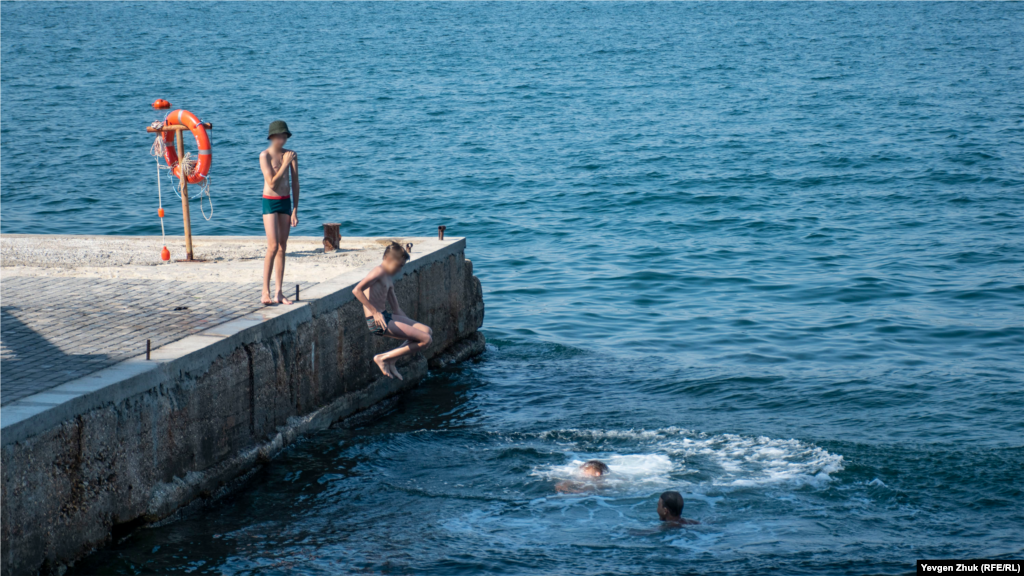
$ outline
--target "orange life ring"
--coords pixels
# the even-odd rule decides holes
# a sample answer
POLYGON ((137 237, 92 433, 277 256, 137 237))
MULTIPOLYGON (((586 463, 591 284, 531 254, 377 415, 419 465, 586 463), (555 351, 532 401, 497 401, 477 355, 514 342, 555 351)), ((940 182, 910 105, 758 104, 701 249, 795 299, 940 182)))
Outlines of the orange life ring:
MULTIPOLYGON (((190 183, 195 184, 200 182, 207 177, 212 161, 212 155, 211 144, 205 128, 200 120, 193 113, 180 109, 169 112, 165 119, 165 124, 169 125, 178 124, 183 125, 189 128, 196 140, 198 147, 198 163, 186 180, 190 183)), ((172 131, 164 131, 163 135, 165 144, 165 159, 168 165, 172 167, 175 177, 180 178, 180 170, 174 140, 176 134, 172 131)))

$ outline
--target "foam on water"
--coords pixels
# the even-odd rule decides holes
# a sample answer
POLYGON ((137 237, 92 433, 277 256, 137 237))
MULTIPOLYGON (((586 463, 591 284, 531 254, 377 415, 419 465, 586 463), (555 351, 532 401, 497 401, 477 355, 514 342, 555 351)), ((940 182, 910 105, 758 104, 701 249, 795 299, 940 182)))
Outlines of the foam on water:
POLYGON ((612 490, 643 489, 651 487, 686 486, 698 491, 743 488, 776 485, 821 487, 829 482, 833 474, 843 470, 843 457, 813 445, 794 439, 775 439, 762 436, 750 437, 735 434, 707 435, 677 428, 651 430, 583 430, 565 429, 535 434, 538 439, 551 440, 568 448, 583 447, 612 441, 616 444, 627 443, 646 450, 642 453, 626 453, 605 451, 579 452, 571 449, 566 451, 567 463, 536 467, 531 474, 550 480, 574 480, 612 490), (597 482, 580 474, 579 467, 589 459, 601 460, 609 466, 611 473, 597 482))
POLYGON ((670 484, 669 474, 676 468, 669 455, 659 454, 593 454, 587 455, 582 459, 576 458, 565 464, 535 468, 531 475, 554 481, 568 480, 583 483, 604 489, 641 489, 651 487, 664 486, 670 484), (581 474, 580 467, 584 462, 592 459, 599 459, 610 467, 610 473, 598 480, 581 474))
POLYGON ((820 486, 831 479, 831 475, 843 469, 843 457, 820 448, 794 439, 784 440, 761 437, 752 438, 729 434, 695 439, 687 438, 669 443, 665 450, 698 461, 706 457, 724 473, 713 480, 713 485, 720 487, 750 487, 773 484, 810 485, 820 486))

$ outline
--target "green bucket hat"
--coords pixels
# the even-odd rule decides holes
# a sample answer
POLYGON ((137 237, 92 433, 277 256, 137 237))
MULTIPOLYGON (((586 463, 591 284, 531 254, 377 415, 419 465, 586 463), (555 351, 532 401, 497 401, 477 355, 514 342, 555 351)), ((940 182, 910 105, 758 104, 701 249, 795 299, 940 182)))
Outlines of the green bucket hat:
POLYGON ((289 130, 287 124, 282 120, 274 120, 270 125, 267 138, 269 139, 274 136, 282 134, 291 137, 292 135, 289 130))

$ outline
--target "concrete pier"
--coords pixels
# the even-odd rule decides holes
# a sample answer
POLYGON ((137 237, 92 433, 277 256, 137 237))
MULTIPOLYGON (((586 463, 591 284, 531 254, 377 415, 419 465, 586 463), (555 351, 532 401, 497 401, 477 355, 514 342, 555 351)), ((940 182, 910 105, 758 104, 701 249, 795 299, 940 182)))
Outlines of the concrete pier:
MULTIPOLYGON (((319 430, 415 385, 431 365, 460 361, 482 351, 483 298, 462 238, 394 238, 414 244, 413 257, 396 280, 396 293, 405 312, 434 328, 434 344, 402 365, 405 381, 383 378, 371 361, 373 355, 396 345, 396 341, 372 337, 366 328, 361 307, 350 291, 380 258, 385 238, 346 238, 339 253, 323 254, 317 238, 295 238, 289 245, 289 294, 301 283, 301 300, 292 306, 260 307, 258 276, 260 238, 196 238, 197 257, 211 256, 209 264, 158 264, 148 250, 139 258, 137 244, 155 240, 84 237, 78 248, 124 241, 124 249, 71 256, 61 263, 39 255, 45 238, 3 235, 0 339, 3 353, 0 419, 3 575, 59 572, 61 567, 109 540, 113 532, 167 519, 183 508, 225 492, 233 481, 274 456, 301 435, 319 430), (145 340, 152 341, 151 360, 145 360, 145 340)), ((47 237, 57 244, 73 245, 66 237, 47 237)))

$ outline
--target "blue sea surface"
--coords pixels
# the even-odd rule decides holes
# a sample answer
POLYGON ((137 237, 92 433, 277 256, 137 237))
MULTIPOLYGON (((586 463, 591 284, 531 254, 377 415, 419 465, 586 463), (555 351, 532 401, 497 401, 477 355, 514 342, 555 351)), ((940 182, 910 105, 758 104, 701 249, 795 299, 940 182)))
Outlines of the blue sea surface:
MULTIPOLYGON (((321 222, 341 222, 343 235, 431 235, 443 223, 451 236, 463 236, 485 291, 487 351, 477 362, 435 372, 385 418, 355 430, 335 429, 307 438, 267 465, 240 492, 185 520, 137 532, 77 563, 71 573, 386 574, 895 574, 912 572, 916 558, 1024 557, 1024 4, 1018 3, 425 3, 2 3, 0 147, 4 233, 158 234, 156 171, 145 126, 160 116, 147 105, 161 97, 213 123, 212 221, 193 216, 194 234, 262 234, 258 158, 270 120, 286 119, 301 161, 300 235, 319 235, 321 222), (611 477, 597 493, 556 495, 554 483, 574 478, 576 464, 593 457, 611 464, 611 477), (657 496, 679 489, 695 528, 661 530, 654 511, 657 496)), ((180 234, 180 207, 164 196, 169 233, 180 234)))

